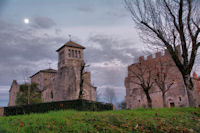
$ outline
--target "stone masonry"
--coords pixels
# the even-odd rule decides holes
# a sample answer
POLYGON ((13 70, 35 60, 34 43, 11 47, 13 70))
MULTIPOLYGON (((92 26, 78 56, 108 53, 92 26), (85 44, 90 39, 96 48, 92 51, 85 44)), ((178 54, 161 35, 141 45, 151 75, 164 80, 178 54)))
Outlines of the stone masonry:
MULTIPOLYGON (((139 57, 139 62, 136 63, 129 66, 128 67, 128 75, 125 79, 126 95, 125 97, 127 108, 130 109, 138 108, 143 107, 147 107, 147 101, 146 96, 141 88, 137 83, 136 85, 138 79, 133 75, 138 72, 138 65, 140 65, 139 67, 143 68, 147 67, 151 69, 152 74, 154 74, 157 69, 157 68, 161 66, 159 63, 161 62, 165 64, 167 67, 167 69, 164 69, 167 74, 167 76, 166 83, 170 83, 169 84, 173 82, 173 84, 166 94, 166 102, 168 107, 175 106, 179 107, 184 106, 188 106, 188 101, 187 92, 183 81, 182 76, 172 59, 170 55, 166 49, 164 55, 163 55, 159 52, 155 54, 155 58, 154 59, 152 55, 147 56, 147 58, 145 61, 144 56, 139 57)), ((150 96, 152 100, 152 106, 155 107, 163 107, 162 93, 161 92, 159 88, 154 84, 152 88, 150 90, 150 96)), ((196 100, 195 103, 196 106, 200 106, 200 80, 199 82, 200 77, 197 77, 197 74, 193 81, 194 83, 195 88, 193 96, 194 96, 196 100)), ((147 74, 145 72, 144 77, 147 78, 147 74)), ((180 52, 180 48, 178 47, 177 47, 179 52, 180 52)))
POLYGON ((4 114, 4 108, 2 107, 0 107, 0 116, 3 116, 4 114))
MULTIPOLYGON (((81 67, 84 63, 84 49, 86 48, 70 40, 57 50, 58 56, 58 70, 50 69, 41 70, 30 77, 32 83, 37 83, 40 90, 41 90, 42 94, 42 101, 45 102, 57 101, 70 100, 74 100, 79 98, 80 84, 80 73, 81 67)), ((83 78, 84 79, 83 86, 83 99, 94 101, 96 101, 96 87, 94 87, 91 83, 91 76, 90 72, 88 72, 84 71, 83 78)), ((13 106, 15 105, 16 95, 19 90, 19 86, 15 80, 14 80, 11 87, 9 96, 10 94, 9 102, 8 106, 13 106)))

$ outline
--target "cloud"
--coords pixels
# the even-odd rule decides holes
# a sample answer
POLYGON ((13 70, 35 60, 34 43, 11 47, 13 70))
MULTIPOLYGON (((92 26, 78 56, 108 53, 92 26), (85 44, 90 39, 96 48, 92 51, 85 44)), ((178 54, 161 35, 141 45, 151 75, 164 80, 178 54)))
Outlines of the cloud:
POLYGON ((9 90, 10 86, 0 86, 0 106, 7 106, 9 98, 9 90))
POLYGON ((49 33, 50 31, 42 33, 42 31, 38 29, 31 28, 23 29, 15 25, 14 25, 0 21, 0 43, 1 41, 0 48, 0 75, 4 75, 0 77, 0 85, 6 85, 11 84, 11 83, 13 79, 17 79, 22 80, 24 71, 28 71, 30 75, 29 76, 35 72, 36 72, 42 68, 47 68, 48 66, 48 62, 52 62, 55 64, 57 61, 57 56, 56 49, 60 47, 65 41, 65 39, 64 38, 52 35, 49 33))
POLYGON ((82 6, 77 8, 78 10, 79 11, 85 13, 93 13, 95 11, 94 8, 93 8, 89 6, 82 6))
POLYGON ((47 17, 36 16, 35 18, 34 16, 33 22, 31 26, 35 28, 41 28, 48 29, 53 27, 57 25, 56 24, 51 18, 47 17))
POLYGON ((97 35, 90 36, 87 42, 86 43, 90 45, 86 48, 85 54, 87 62, 96 62, 109 61, 109 62, 115 59, 119 60, 121 63, 126 65, 132 63, 135 58, 141 55, 142 55, 142 51, 136 47, 135 46, 134 42, 129 40, 125 40, 118 37, 120 36, 111 36, 100 34, 95 34, 97 35))
POLYGON ((96 34, 89 37, 87 42, 88 46, 86 49, 85 54, 85 58, 90 65, 90 70, 92 73, 92 82, 96 85, 98 89, 102 92, 107 88, 109 87, 113 88, 116 93, 116 94, 119 99, 119 101, 124 99, 125 93, 124 80, 127 75, 127 67, 135 61, 138 59, 136 58, 140 56, 143 54, 143 50, 142 52, 137 46, 136 48, 133 41, 123 39, 118 36, 112 36, 100 34, 96 34))
MULTIPOLYGON (((57 53, 54 51, 67 41, 65 37, 62 37, 63 31, 57 28, 55 29, 40 29, 32 27, 24 28, 20 28, 19 26, 4 22, 0 21, 0 43, 1 41, 0 50, 0 76, 0 85, 11 85, 13 78, 19 81, 23 81, 25 76, 30 76, 39 70, 48 68, 48 63, 52 62, 55 69, 57 68, 57 53)), ((92 72, 92 81, 97 87, 101 89, 102 87, 111 86, 119 89, 115 90, 117 93, 117 97, 121 97, 122 100, 125 95, 124 80, 127 74, 127 66, 132 63, 139 55, 142 55, 142 51, 139 50, 134 43, 134 42, 123 38, 118 35, 107 34, 107 35, 100 33, 85 36, 85 41, 83 44, 80 40, 80 44, 86 46, 85 55, 85 59, 90 66, 89 70, 92 72)), ((6 97, 2 98, 6 100, 6 97)))

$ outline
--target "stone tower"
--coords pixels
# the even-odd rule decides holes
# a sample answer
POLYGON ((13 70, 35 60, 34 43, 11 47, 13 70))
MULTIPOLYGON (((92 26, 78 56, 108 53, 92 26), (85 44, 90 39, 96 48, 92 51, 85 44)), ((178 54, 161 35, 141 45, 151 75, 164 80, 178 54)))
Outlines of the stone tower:
POLYGON ((84 55, 83 50, 86 48, 74 42, 70 41, 69 41, 66 43, 61 47, 57 50, 58 56, 58 70, 59 70, 66 66, 71 66, 75 67, 80 66, 81 63, 84 63, 84 58, 83 60, 84 55))
MULTIPOLYGON (((56 89, 54 89, 55 98, 54 99, 55 101, 64 100, 72 100, 77 99, 79 98, 80 86, 80 73, 81 67, 84 63, 84 49, 86 48, 70 40, 57 50, 58 56, 58 71, 55 83, 56 85, 56 89)), ((91 85, 90 74, 90 72, 85 72, 84 77, 83 75, 84 80, 83 87, 84 92, 83 90, 84 99, 96 101, 96 88, 91 85)))

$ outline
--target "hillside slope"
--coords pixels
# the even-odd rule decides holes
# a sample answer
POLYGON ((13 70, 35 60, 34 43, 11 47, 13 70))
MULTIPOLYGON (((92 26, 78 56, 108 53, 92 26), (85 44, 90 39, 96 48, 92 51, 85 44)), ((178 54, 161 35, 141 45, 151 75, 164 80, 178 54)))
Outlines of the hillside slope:
POLYGON ((0 120, 0 132, 27 133, 33 132, 36 133, 45 133, 50 132, 54 133, 63 132, 120 132, 164 132, 162 133, 171 132, 200 132, 200 108, 170 108, 172 109, 164 108, 161 109, 156 109, 148 110, 144 109, 130 110, 112 111, 98 112, 82 112, 70 110, 64 111, 51 112, 43 114, 34 114, 21 116, 17 116, 1 117, 0 120))

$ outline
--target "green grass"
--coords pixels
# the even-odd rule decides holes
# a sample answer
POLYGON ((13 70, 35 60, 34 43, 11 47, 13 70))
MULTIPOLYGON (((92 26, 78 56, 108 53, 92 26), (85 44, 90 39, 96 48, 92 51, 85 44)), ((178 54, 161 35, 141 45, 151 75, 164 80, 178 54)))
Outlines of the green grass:
POLYGON ((144 109, 128 110, 112 111, 98 112, 82 112, 70 110, 64 111, 51 112, 43 114, 34 114, 21 116, 17 116, 1 117, 0 120, 0 132, 17 133, 17 132, 24 133, 46 133, 51 132, 49 133, 76 132, 82 132, 80 133, 89 132, 117 132, 129 132, 133 133, 138 132, 145 132, 143 133, 149 132, 153 133, 160 132, 166 133, 167 132, 179 132, 177 133, 186 132, 200 132, 200 108, 170 108, 172 109, 164 108, 154 109, 148 110, 144 109))

